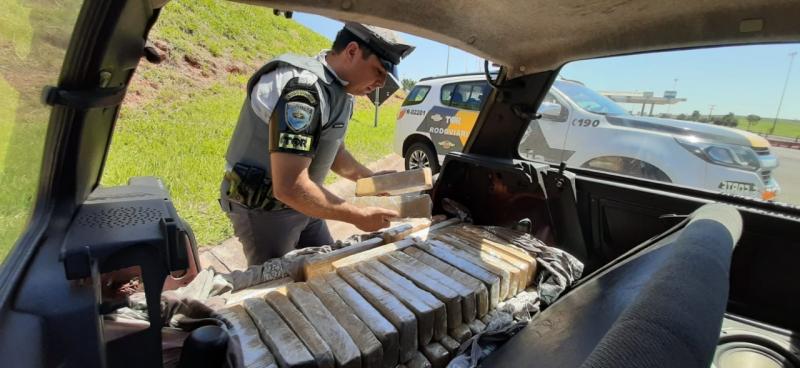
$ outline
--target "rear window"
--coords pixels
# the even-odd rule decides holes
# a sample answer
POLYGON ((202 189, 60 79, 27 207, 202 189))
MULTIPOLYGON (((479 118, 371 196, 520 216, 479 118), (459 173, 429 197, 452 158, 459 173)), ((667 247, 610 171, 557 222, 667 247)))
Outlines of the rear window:
POLYGON ((792 70, 800 43, 719 47, 649 53, 576 61, 564 66, 540 108, 541 118, 530 121, 517 148, 520 156, 526 159, 615 174, 752 198, 781 202, 796 205, 800 203, 800 126, 800 89, 800 75, 792 70))
POLYGON ((414 105, 421 103, 425 98, 430 90, 430 86, 415 86, 408 95, 404 102, 403 101, 403 106, 414 105))
POLYGON ((46 85, 57 85, 59 74, 80 8, 80 1, 3 1, 0 16, 0 184, 0 266, 25 230, 35 205, 51 108, 41 102, 41 92, 46 85))
POLYGON ((440 99, 442 104, 457 108, 479 111, 488 92, 489 85, 485 82, 466 82, 464 83, 457 83, 444 85, 441 90, 440 99))

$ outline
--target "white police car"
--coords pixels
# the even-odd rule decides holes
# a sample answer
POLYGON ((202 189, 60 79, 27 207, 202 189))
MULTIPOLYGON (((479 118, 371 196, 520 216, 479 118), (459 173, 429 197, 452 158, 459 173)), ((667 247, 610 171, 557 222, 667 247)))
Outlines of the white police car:
MULTIPOLYGON (((520 156, 527 159, 557 163, 564 162, 569 166, 593 169, 768 200, 774 199, 780 189, 771 173, 778 165, 778 159, 770 150, 770 144, 763 137, 741 130, 696 122, 631 115, 611 100, 575 81, 556 80, 539 109, 543 118, 531 121, 518 146, 520 156)), ((491 92, 483 74, 466 74, 422 79, 409 93, 399 113, 395 130, 394 150, 404 157, 406 169, 429 167, 436 173, 445 154, 462 150, 474 126, 484 98, 491 92)))

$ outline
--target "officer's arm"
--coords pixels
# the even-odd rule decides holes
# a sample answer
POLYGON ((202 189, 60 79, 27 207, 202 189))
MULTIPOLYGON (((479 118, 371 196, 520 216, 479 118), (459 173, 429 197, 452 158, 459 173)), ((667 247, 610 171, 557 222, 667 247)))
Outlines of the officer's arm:
POLYGON ((348 222, 355 222, 357 217, 361 215, 360 209, 350 204, 310 179, 308 171, 312 158, 289 153, 274 152, 270 154, 273 185, 273 193, 277 199, 298 211, 312 217, 331 219, 348 222))
POLYGON ((364 231, 376 231, 389 225, 389 219, 399 216, 397 212, 377 207, 360 208, 353 206, 310 179, 308 172, 311 158, 288 153, 274 152, 270 155, 273 180, 273 194, 279 200, 305 215, 318 218, 336 220, 350 223, 364 231))
POLYGON ((306 84, 296 78, 289 81, 283 91, 270 117, 269 130, 271 173, 273 194, 279 201, 308 216, 342 221, 352 223, 364 231, 375 231, 389 224, 389 218, 398 216, 397 212, 378 208, 358 208, 346 202, 318 184, 312 181, 309 175, 309 167, 319 144, 321 128, 319 105, 319 98, 313 84, 306 84))
POLYGON ((352 181, 355 181, 362 178, 374 176, 374 172, 363 165, 354 158, 345 147, 344 143, 340 145, 340 146, 336 156, 332 164, 331 169, 333 171, 337 174, 352 181))

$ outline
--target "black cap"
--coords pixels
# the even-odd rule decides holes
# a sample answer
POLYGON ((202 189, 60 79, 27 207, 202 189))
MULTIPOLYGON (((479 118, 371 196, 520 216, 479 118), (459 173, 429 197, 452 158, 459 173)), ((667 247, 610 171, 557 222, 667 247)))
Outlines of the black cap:
POLYGON ((366 44, 381 60, 388 72, 395 74, 395 67, 400 61, 411 53, 416 47, 404 43, 396 32, 388 29, 366 25, 354 22, 346 22, 344 29, 350 32, 366 44))

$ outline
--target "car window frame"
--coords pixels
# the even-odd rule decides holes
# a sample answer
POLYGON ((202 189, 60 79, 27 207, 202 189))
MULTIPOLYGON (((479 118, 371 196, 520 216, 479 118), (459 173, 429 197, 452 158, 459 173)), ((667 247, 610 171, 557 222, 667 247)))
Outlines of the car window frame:
POLYGON ((415 85, 412 89, 408 94, 406 98, 401 105, 402 107, 409 106, 417 105, 423 103, 426 99, 430 92, 432 87, 428 85, 415 85), (410 100, 411 96, 414 95, 415 91, 421 90, 421 88, 425 90, 420 100, 410 100))
POLYGON ((444 84, 440 87, 439 100, 442 105, 458 109, 480 112, 483 108, 485 102, 488 95, 487 92, 488 83, 483 80, 470 80, 466 81, 454 82, 444 84), (466 103, 455 105, 452 104, 452 94, 458 87, 464 85, 470 85, 469 96, 472 95, 476 87, 480 88, 482 93, 478 106, 473 106, 466 103), (444 94, 448 87, 452 87, 449 98, 446 100, 443 98, 444 94))

